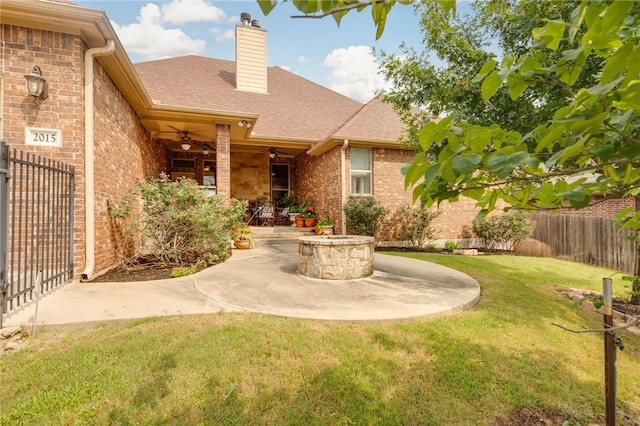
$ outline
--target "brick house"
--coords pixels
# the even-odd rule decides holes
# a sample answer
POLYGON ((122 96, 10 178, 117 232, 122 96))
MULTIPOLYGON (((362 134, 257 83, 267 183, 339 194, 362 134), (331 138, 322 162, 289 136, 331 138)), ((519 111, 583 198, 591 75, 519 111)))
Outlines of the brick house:
MULTIPOLYGON (((155 177, 161 172, 195 178, 202 186, 213 187, 220 196, 242 199, 266 198, 275 200, 286 194, 314 203, 319 214, 333 218, 338 232, 345 232, 342 206, 351 195, 371 195, 391 210, 411 202, 411 191, 405 192, 400 167, 412 159, 413 152, 397 142, 404 126, 391 107, 377 98, 364 105, 282 69, 267 66, 267 31, 249 19, 236 26, 236 61, 189 56, 132 64, 104 12, 80 7, 67 0, 2 0, 0 7, 0 29, 2 36, 0 91, 2 109, 0 137, 13 147, 74 165, 76 170, 74 263, 77 276, 88 278, 114 264, 116 259, 107 214, 107 202, 116 200, 133 185, 134 176, 155 177), (36 104, 26 93, 25 73, 37 65, 48 84, 48 98, 36 104), (29 139, 34 133, 57 134, 56 143, 35 144, 29 139)), ((476 212, 471 200, 463 200, 453 205, 443 205, 436 225, 439 239, 461 238, 464 225, 468 225, 476 212)))

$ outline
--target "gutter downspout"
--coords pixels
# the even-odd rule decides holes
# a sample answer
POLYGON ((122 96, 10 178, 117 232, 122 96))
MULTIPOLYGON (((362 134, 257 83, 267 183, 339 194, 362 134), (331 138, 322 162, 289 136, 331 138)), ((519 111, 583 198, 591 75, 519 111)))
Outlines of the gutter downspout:
POLYGON ((98 56, 111 55, 115 49, 115 44, 113 40, 107 40, 107 44, 103 47, 90 48, 85 53, 84 93, 85 93, 84 111, 85 129, 84 141, 85 149, 85 269, 80 276, 84 280, 89 280, 94 273, 95 261, 95 204, 94 200, 95 194, 95 189, 94 181, 95 177, 94 168, 94 64, 94 58, 98 56))
MULTIPOLYGON (((346 151, 349 143, 348 139, 344 139, 343 144, 341 148, 341 183, 342 181, 341 190, 341 205, 342 207, 346 203, 347 195, 347 189, 349 186, 346 181, 346 167, 345 169, 346 161, 346 151)), ((343 236, 347 234, 346 223, 346 215, 341 206, 341 232, 343 236)))

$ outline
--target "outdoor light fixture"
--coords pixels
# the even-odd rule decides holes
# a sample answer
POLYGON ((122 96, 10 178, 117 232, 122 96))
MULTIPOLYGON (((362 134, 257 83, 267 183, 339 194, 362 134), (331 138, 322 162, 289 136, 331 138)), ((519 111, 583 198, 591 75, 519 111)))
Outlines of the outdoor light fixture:
POLYGON ((209 154, 209 150, 206 146, 202 151, 203 155, 207 155, 209 154))
POLYGON ((241 128, 242 127, 246 126, 247 128, 251 127, 251 122, 250 122, 246 120, 242 120, 238 122, 238 124, 241 128))
POLYGON ((191 148, 191 144, 186 141, 182 142, 181 146, 183 150, 187 151, 191 148))
POLYGON ((34 103, 38 104, 44 100, 48 97, 48 85, 46 79, 43 78, 41 69, 36 65, 34 65, 33 69, 29 70, 25 77, 27 84, 27 94, 33 98, 34 103))
POLYGON ((273 159, 277 157, 277 153, 275 149, 273 147, 269 149, 269 154, 268 154, 271 159, 273 159))

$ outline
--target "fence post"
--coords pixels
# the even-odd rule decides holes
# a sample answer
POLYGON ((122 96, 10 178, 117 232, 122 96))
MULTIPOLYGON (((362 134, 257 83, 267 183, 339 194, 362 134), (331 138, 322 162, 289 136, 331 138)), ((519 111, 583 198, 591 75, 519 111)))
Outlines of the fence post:
POLYGON ((9 167, 9 147, 4 140, 0 140, 0 329, 3 325, 3 318, 6 307, 7 300, 6 298, 8 282, 8 265, 7 261, 8 251, 8 223, 9 203, 8 199, 10 174, 9 167))

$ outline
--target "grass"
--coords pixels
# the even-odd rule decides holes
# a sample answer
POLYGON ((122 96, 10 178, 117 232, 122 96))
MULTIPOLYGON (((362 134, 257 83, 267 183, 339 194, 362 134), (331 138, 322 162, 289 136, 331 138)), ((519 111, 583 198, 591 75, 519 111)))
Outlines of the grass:
MULTIPOLYGON (((472 310, 445 318, 394 323, 338 323, 234 313, 176 318, 155 318, 67 330, 40 330, 25 349, 1 356, 0 424, 100 424, 333 425, 489 425, 507 417, 521 406, 553 411, 574 422, 604 424, 603 336, 596 334, 572 334, 550 324, 555 321, 572 328, 599 327, 599 318, 554 294, 559 288, 574 287, 600 290, 602 277, 613 272, 559 260, 505 256, 466 257, 424 253, 411 256, 460 269, 481 282, 483 299, 472 310)), ((624 418, 640 418, 640 392, 637 381, 640 364, 640 337, 621 331, 626 348, 617 356, 619 424, 626 424, 624 418)), ((620 280, 614 279, 617 295, 626 291, 620 280)))

